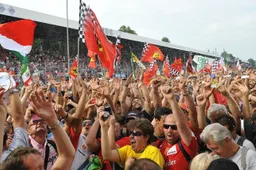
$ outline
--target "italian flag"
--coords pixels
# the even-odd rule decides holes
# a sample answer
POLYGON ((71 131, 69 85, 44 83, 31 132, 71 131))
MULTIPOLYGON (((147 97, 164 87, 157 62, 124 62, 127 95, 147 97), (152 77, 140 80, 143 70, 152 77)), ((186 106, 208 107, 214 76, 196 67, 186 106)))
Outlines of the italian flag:
POLYGON ((27 56, 26 55, 30 53, 34 39, 34 32, 36 25, 35 21, 29 20, 18 20, 20 21, 9 22, 4 24, 0 24, 0 43, 2 47, 9 50, 14 51, 13 53, 18 57, 22 64, 21 71, 22 78, 23 80, 25 85, 27 86, 32 84, 30 73, 28 66, 29 61, 27 56))

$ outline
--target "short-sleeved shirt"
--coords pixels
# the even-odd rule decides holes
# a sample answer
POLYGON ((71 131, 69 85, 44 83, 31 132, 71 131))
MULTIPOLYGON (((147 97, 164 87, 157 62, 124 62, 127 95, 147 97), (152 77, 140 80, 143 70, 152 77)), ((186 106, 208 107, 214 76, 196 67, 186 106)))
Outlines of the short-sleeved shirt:
POLYGON ((126 160, 130 157, 134 157, 138 159, 143 158, 147 158, 152 160, 158 164, 162 169, 164 164, 164 159, 161 153, 158 148, 155 147, 151 145, 149 145, 145 148, 143 152, 139 153, 137 153, 132 149, 131 145, 127 145, 119 149, 117 149, 121 162, 121 164, 125 165, 126 160))
MULTIPOLYGON (((246 170, 255 170, 256 168, 256 152, 250 149, 249 149, 246 155, 246 170)), ((242 150, 242 146, 240 146, 240 148, 236 153, 235 155, 227 159, 233 160, 231 161, 235 162, 238 165, 239 169, 243 170, 242 164, 241 162, 242 150)))
MULTIPOLYGON (((102 152, 100 149, 100 152, 98 154, 99 157, 104 164, 104 170, 112 170, 113 168, 112 169, 113 164, 112 162, 105 160, 103 160, 102 152), (112 167, 111 165, 112 163, 112 167)), ((116 146, 117 144, 120 148, 122 147, 130 144, 130 140, 129 137, 124 137, 116 141, 116 146)), ((101 142, 101 138, 99 138, 97 139, 100 144, 101 142)))
MULTIPOLYGON (((189 168, 189 163, 186 159, 181 150, 178 144, 179 143, 174 144, 174 145, 167 143, 167 142, 165 139, 159 147, 161 152, 163 156, 165 161, 164 170, 188 170, 189 168)), ((198 144, 196 139, 193 135, 189 146, 185 146, 187 145, 181 139, 181 143, 185 150, 189 155, 192 159, 193 158, 197 155, 198 149, 198 144)))
POLYGON ((78 145, 77 149, 76 150, 75 157, 72 164, 71 170, 77 170, 88 158, 90 154, 90 153, 87 148, 86 141, 86 136, 82 134, 80 134, 78 145))
POLYGON ((12 140, 12 141, 8 147, 8 149, 3 152, 1 158, 1 162, 3 162, 11 152, 15 149, 19 147, 28 147, 30 146, 28 137, 28 133, 24 128, 18 127, 16 128, 15 128, 14 132, 14 136, 12 140))

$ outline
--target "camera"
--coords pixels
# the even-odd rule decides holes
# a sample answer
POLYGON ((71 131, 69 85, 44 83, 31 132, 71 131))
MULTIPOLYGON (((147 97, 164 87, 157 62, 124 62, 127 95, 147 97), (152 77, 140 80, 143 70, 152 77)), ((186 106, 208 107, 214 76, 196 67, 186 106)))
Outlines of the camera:
POLYGON ((109 112, 105 111, 104 112, 104 113, 101 118, 103 121, 106 121, 108 118, 110 114, 109 112))

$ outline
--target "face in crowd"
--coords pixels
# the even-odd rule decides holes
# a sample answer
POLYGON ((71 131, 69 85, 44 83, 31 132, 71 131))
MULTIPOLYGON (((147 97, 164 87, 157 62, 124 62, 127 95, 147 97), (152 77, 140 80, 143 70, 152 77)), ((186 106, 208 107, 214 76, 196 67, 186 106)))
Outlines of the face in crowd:
POLYGON ((173 114, 169 114, 168 117, 167 115, 164 121, 163 128, 166 140, 168 143, 173 144, 177 143, 180 138, 180 137, 179 133, 177 129, 176 122, 175 122, 173 114))

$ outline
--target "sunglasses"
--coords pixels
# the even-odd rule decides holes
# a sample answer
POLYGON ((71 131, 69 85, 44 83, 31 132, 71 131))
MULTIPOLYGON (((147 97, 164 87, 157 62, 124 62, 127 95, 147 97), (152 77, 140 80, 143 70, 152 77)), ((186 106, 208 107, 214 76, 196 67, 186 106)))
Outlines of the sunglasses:
POLYGON ((142 132, 138 131, 132 131, 128 132, 129 136, 131 135, 134 136, 138 136, 136 137, 141 136, 144 134, 142 132))
POLYGON ((172 125, 164 124, 163 127, 164 129, 168 129, 171 128, 173 130, 177 130, 177 126, 176 125, 172 125))
POLYGON ((92 126, 92 122, 90 121, 88 122, 83 122, 82 124, 83 128, 85 126, 92 126))

